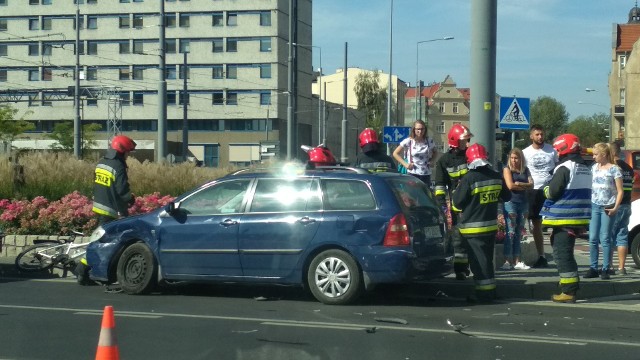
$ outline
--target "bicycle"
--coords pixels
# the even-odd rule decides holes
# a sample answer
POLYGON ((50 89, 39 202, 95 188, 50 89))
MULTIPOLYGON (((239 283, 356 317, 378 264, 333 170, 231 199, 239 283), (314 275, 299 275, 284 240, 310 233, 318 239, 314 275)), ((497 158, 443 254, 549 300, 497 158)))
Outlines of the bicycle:
POLYGON ((32 273, 49 270, 55 267, 61 269, 66 272, 69 271, 74 271, 78 261, 85 255, 88 243, 78 244, 74 242, 77 236, 84 236, 83 233, 72 230, 66 239, 56 240, 48 240, 38 239, 34 240, 34 244, 24 249, 16 258, 15 265, 19 271, 32 273))

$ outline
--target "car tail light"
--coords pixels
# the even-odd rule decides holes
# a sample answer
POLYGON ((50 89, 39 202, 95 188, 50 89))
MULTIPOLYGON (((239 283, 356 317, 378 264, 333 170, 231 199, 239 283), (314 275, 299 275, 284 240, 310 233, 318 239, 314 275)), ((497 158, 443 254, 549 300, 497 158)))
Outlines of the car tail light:
POLYGON ((387 229, 383 243, 384 246, 406 246, 410 244, 409 233, 405 215, 401 213, 394 216, 390 221, 389 225, 387 229))

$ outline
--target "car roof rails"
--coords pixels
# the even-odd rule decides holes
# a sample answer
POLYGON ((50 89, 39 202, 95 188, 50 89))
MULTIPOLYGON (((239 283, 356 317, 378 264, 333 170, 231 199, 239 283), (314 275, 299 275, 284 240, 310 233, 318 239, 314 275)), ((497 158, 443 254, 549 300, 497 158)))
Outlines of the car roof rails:
POLYGON ((232 175, 230 176, 242 174, 248 172, 269 172, 274 170, 271 168, 243 168, 230 173, 227 175, 232 175))
POLYGON ((339 171, 341 170, 344 171, 350 171, 359 174, 370 174, 370 172, 365 169, 361 168, 346 166, 317 166, 314 168, 308 170, 312 170, 334 171, 336 170, 339 171))

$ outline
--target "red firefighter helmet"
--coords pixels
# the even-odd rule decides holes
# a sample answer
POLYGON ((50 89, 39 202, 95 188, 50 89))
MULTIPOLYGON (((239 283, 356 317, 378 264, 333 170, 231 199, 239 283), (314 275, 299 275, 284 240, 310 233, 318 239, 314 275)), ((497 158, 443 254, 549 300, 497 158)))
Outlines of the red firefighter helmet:
POLYGON ((116 135, 111 141, 111 148, 115 150, 120 153, 124 153, 133 151, 137 146, 136 142, 127 136, 123 135, 116 135))
POLYGON ((560 156, 565 155, 572 153, 576 153, 580 151, 580 140, 576 135, 572 134, 562 134, 557 137, 553 142, 553 146, 560 156))
POLYGON ((309 157, 309 162, 316 166, 333 166, 337 164, 335 158, 329 149, 322 144, 318 146, 313 148, 302 144, 301 148, 306 151, 309 157))
POLYGON ((479 159, 483 160, 487 160, 488 159, 488 155, 486 149, 483 145, 476 143, 472 145, 466 150, 466 159, 468 164, 472 163, 474 161, 479 159))
POLYGON ((366 128, 360 133, 359 138, 359 145, 361 148, 368 144, 373 143, 378 143, 378 137, 376 131, 371 128, 366 128))
POLYGON ((459 124, 453 125, 448 134, 448 144, 450 147, 457 148, 459 147, 459 140, 467 140, 474 136, 467 127, 463 125, 459 124))

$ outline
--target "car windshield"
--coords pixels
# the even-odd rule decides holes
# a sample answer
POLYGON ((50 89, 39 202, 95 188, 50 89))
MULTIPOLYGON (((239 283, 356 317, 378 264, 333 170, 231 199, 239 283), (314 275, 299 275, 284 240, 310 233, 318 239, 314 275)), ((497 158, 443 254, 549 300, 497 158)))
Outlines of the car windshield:
POLYGON ((436 202, 433 194, 426 184, 411 176, 400 176, 391 178, 388 180, 399 202, 404 209, 429 208, 437 208, 436 202))

